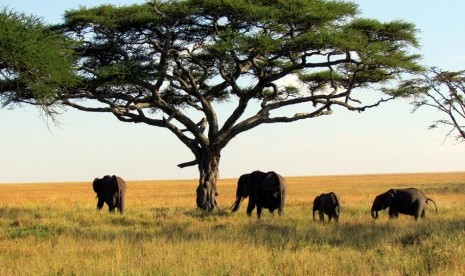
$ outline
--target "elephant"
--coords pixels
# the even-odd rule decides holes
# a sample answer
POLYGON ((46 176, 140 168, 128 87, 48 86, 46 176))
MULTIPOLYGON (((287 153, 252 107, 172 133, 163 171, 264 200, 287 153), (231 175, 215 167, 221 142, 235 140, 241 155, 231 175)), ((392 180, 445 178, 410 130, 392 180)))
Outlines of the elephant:
POLYGON ((437 207, 435 202, 431 199, 425 196, 423 192, 415 188, 408 188, 406 189, 391 189, 386 192, 376 196, 371 209, 371 215, 374 219, 378 219, 378 211, 383 210, 389 207, 388 213, 390 219, 397 218, 399 213, 414 216, 416 221, 419 217, 424 218, 425 216, 425 210, 426 204, 430 201, 434 203, 437 214, 437 207))
POLYGON ((324 222, 324 213, 329 217, 329 222, 331 222, 331 219, 334 218, 335 222, 338 223, 340 208, 340 201, 338 196, 333 192, 328 193, 323 193, 315 198, 313 202, 313 219, 315 222, 315 212, 319 212, 319 218, 321 222, 324 222))
POLYGON ((113 175, 113 176, 107 175, 102 178, 95 178, 93 182, 93 189, 97 194, 98 201, 97 205, 97 209, 101 210, 105 202, 107 204, 111 213, 115 213, 115 208, 117 208, 121 214, 123 213, 125 204, 126 187, 126 183, 121 177, 113 175))
POLYGON ((236 200, 231 207, 232 212, 236 212, 239 208, 243 199, 249 197, 248 207, 246 212, 248 216, 251 216, 253 209, 257 206, 257 216, 260 221, 262 208, 267 208, 272 213, 277 209, 280 216, 283 215, 287 189, 285 179, 280 175, 272 171, 266 173, 261 171, 254 171, 254 172, 240 176, 237 186, 236 196, 236 200))

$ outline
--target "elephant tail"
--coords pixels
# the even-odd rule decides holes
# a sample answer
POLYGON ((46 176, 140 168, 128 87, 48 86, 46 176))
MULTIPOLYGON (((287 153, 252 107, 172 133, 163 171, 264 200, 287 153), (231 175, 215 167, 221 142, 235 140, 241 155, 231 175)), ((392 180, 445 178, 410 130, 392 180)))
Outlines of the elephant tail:
POLYGON ((435 210, 437 215, 437 206, 434 200, 430 199, 431 198, 426 198, 426 203, 428 203, 428 201, 434 202, 433 203, 435 206, 435 210))
POLYGON ((237 196, 236 200, 230 208, 232 212, 236 212, 240 207, 241 203, 243 199, 243 197, 241 196, 237 196))

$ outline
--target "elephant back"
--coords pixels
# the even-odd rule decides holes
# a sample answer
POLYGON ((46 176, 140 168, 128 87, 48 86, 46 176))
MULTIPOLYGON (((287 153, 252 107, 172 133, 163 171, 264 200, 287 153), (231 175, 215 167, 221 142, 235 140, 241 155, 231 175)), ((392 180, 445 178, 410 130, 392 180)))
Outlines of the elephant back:
POLYGON ((265 173, 261 171, 258 170, 251 173, 250 173, 248 181, 250 182, 252 186, 256 186, 263 182, 266 177, 267 177, 267 173, 265 173))
POLYGON ((418 200, 422 201, 426 201, 426 197, 423 193, 423 192, 415 188, 408 188, 404 189, 397 189, 395 195, 395 202, 412 203, 418 200))
POLYGON ((283 177, 275 172, 272 171, 267 173, 263 181, 266 186, 271 186, 277 189, 277 190, 281 190, 284 186, 285 188, 285 181, 283 177))

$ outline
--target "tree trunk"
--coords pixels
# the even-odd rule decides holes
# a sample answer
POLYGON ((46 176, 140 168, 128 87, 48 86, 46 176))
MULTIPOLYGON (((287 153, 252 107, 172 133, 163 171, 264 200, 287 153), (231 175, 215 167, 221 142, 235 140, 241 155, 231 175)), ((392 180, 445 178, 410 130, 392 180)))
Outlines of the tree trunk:
POLYGON ((216 198, 218 194, 216 185, 219 175, 219 167, 220 155, 219 153, 215 154, 203 154, 199 161, 199 165, 198 165, 200 174, 199 185, 196 191, 197 195, 196 199, 198 208, 199 208, 205 211, 212 211, 218 208, 218 206, 216 198))

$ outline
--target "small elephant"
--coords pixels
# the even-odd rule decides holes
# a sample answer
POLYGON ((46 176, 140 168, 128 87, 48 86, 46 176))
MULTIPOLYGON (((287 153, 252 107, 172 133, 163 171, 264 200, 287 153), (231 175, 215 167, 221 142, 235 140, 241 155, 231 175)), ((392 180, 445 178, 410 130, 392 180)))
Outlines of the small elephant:
POLYGON ((313 220, 315 220, 315 212, 319 212, 319 218, 321 222, 324 222, 324 213, 328 216, 330 223, 332 218, 334 218, 335 222, 338 223, 340 208, 340 201, 338 197, 333 191, 329 193, 323 193, 315 198, 313 204, 313 220))
POLYGON ((262 208, 267 208, 272 213, 277 209, 280 216, 283 215, 285 201, 287 189, 285 180, 282 176, 272 171, 267 173, 259 171, 255 171, 249 174, 245 174, 240 177, 238 181, 236 195, 236 200, 231 207, 233 213, 238 210, 243 199, 249 197, 248 207, 246 212, 248 216, 251 216, 253 209, 257 206, 257 216, 260 220, 262 208))
POLYGON ((126 186, 126 182, 120 177, 115 175, 111 176, 107 175, 102 178, 95 178, 93 182, 93 189, 97 194, 98 201, 97 205, 97 209, 101 210, 105 202, 108 206, 110 212, 114 213, 116 207, 122 215, 125 204, 126 186))
POLYGON ((431 199, 426 197, 423 192, 415 188, 408 188, 406 189, 391 189, 384 193, 377 196, 374 201, 371 210, 371 214, 374 220, 378 218, 378 211, 388 209, 389 218, 397 218, 399 213, 413 216, 417 221, 418 217, 425 218, 425 210, 426 204, 430 201, 434 203, 437 214, 437 207, 435 202, 431 199))

